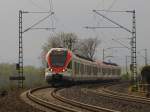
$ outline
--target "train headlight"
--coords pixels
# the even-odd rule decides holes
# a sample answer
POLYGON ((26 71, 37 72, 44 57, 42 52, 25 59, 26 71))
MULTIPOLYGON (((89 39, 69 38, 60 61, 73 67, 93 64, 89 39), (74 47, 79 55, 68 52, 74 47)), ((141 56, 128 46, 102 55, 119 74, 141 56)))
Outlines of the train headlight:
POLYGON ((54 70, 50 69, 51 72, 54 70))
POLYGON ((65 72, 65 69, 61 70, 64 72, 65 72))

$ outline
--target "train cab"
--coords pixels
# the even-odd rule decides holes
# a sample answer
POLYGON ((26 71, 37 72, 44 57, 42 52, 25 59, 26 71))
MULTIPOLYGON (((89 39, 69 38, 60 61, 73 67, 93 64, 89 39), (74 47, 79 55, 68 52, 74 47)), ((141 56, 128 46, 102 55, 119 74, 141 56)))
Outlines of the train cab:
POLYGON ((45 75, 46 80, 48 81, 53 80, 53 81, 56 80, 61 80, 63 76, 63 74, 67 71, 67 67, 72 57, 72 55, 71 51, 68 50, 63 48, 54 48, 52 49, 48 52, 46 56, 46 60, 48 65, 47 71, 45 75))

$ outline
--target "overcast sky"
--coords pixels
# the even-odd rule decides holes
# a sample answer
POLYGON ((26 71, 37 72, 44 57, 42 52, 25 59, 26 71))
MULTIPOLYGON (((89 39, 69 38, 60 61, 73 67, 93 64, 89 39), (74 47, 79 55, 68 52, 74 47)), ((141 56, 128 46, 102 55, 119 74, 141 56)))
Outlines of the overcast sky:
MULTIPOLYGON (((31 30, 23 34, 24 54, 24 61, 25 65, 31 65, 40 66, 40 61, 39 57, 42 50, 42 46, 48 39, 49 35, 53 34, 57 32, 73 32, 77 34, 79 38, 95 37, 99 37, 101 41, 101 45, 99 47, 98 52, 96 56, 97 58, 101 59, 102 55, 102 48, 106 48, 116 46, 120 46, 120 45, 112 41, 112 38, 126 38, 131 37, 129 33, 123 30, 119 29, 104 29, 88 30, 83 27, 86 26, 110 26, 114 25, 110 23, 92 12, 93 9, 106 9, 110 8, 112 10, 131 10, 136 9, 137 31, 137 50, 141 50, 141 54, 145 52, 140 49, 148 48, 148 56, 150 51, 150 44, 149 46, 150 38, 150 27, 149 23, 150 17, 150 0, 53 0, 52 3, 53 10, 55 13, 55 15, 36 27, 52 27, 52 20, 56 29, 54 32, 50 31, 40 30, 31 30)), ((18 14, 19 10, 30 11, 48 11, 50 6, 49 5, 49 0, 1 0, 0 3, 0 35, 0 63, 4 62, 15 63, 18 61, 18 14)), ((131 29, 132 23, 132 15, 124 13, 102 13, 126 27, 131 29)), ((46 14, 23 14, 23 29, 26 29, 37 21, 46 16, 46 14)), ((113 55, 119 58, 112 59, 113 61, 120 60, 120 63, 124 63, 125 55, 130 55, 129 50, 125 49, 116 49, 110 52, 106 55, 113 55)), ((129 46, 129 40, 121 39, 122 42, 129 46)), ((138 63, 144 63, 144 59, 140 58, 138 63)))

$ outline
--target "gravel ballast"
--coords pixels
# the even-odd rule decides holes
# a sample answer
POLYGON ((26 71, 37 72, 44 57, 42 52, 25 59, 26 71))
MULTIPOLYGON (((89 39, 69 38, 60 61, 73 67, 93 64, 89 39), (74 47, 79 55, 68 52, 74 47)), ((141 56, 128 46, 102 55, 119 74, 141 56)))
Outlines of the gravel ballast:
POLYGON ((93 92, 85 91, 87 90, 79 86, 75 86, 77 87, 68 88, 61 91, 60 92, 61 95, 67 98, 81 102, 88 104, 89 104, 102 107, 111 109, 116 110, 123 112, 149 112, 150 110, 150 106, 147 104, 142 104, 134 102, 130 102, 122 100, 120 100, 112 98, 101 96, 100 94, 96 94, 93 92))
POLYGON ((34 108, 34 107, 31 106, 27 104, 23 101, 20 99, 20 94, 24 91, 26 90, 15 90, 11 91, 8 91, 6 95, 0 95, 0 112, 43 112, 39 110, 34 108))

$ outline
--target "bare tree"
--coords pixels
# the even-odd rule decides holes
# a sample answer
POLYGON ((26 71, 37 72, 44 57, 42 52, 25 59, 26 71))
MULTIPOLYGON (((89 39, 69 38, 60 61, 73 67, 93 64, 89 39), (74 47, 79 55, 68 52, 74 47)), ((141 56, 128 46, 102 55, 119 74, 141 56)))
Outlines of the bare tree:
POLYGON ((62 33, 58 33, 55 35, 51 36, 48 40, 48 41, 42 48, 44 52, 46 52, 50 49, 52 48, 56 48, 60 47, 67 48, 73 51, 77 48, 74 48, 77 46, 74 44, 78 43, 78 39, 76 35, 73 33, 68 33, 60 32, 62 33))
POLYGON ((80 54, 87 58, 92 59, 94 59, 94 56, 96 52, 96 49, 100 43, 100 39, 99 41, 97 37, 95 38, 90 38, 82 40, 80 44, 80 51, 79 49, 80 54))

